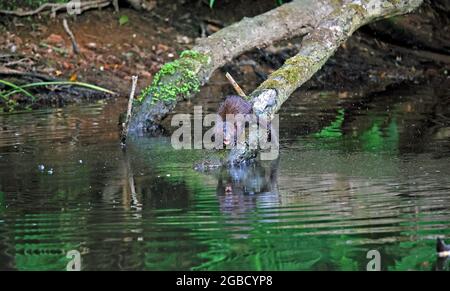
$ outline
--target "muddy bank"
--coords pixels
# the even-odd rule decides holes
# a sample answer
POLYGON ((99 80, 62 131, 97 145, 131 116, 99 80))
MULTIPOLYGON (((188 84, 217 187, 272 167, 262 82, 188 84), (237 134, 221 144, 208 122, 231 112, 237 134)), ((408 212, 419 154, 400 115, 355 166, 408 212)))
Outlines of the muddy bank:
MULTIPOLYGON (((121 7, 120 12, 116 14, 112 7, 101 10, 88 11, 74 18, 69 18, 68 24, 74 34, 80 50, 80 54, 75 54, 72 49, 72 44, 62 25, 62 20, 66 15, 61 14, 53 19, 46 15, 27 18, 2 17, 0 28, 0 78, 12 77, 7 72, 15 71, 24 72, 33 72, 33 76, 15 76, 9 80, 19 84, 30 82, 43 81, 39 76, 45 76, 49 79, 77 80, 94 84, 113 90, 121 96, 128 96, 131 75, 139 75, 138 91, 151 83, 152 77, 164 63, 177 58, 180 52, 191 47, 197 38, 206 36, 246 16, 250 17, 276 7, 274 1, 261 1, 261 6, 249 5, 244 1, 238 2, 220 1, 213 10, 200 1, 179 1, 175 3, 160 2, 151 12, 137 11, 128 7, 121 7)), ((34 107, 45 105, 60 106, 68 103, 108 97, 101 94, 80 90, 74 96, 72 91, 62 90, 54 92, 46 90, 42 92, 35 91, 38 100, 34 103, 34 107)), ((14 96, 15 100, 21 104, 30 103, 24 96, 14 96)))

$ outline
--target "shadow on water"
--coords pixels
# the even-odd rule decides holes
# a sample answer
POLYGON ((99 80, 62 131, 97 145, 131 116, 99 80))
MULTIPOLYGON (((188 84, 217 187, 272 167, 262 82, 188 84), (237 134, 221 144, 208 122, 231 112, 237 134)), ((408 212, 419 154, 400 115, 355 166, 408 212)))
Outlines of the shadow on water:
POLYGON ((72 249, 80 251, 84 270, 122 269, 172 270, 176 269, 207 270, 365 270, 369 260, 366 256, 369 250, 378 250, 381 255, 381 268, 385 270, 417 270, 448 269, 448 261, 436 259, 434 243, 437 235, 448 236, 450 223, 450 118, 447 95, 428 89, 409 88, 396 90, 390 94, 369 96, 361 101, 338 98, 334 92, 308 92, 316 101, 306 109, 300 98, 291 98, 281 115, 281 151, 279 160, 250 165, 244 168, 219 169, 207 174, 194 171, 192 166, 210 153, 200 150, 173 150, 169 138, 131 138, 126 152, 120 150, 116 115, 124 106, 123 102, 111 102, 24 113, 0 115, 0 269, 41 270, 63 270, 68 262, 65 254, 72 249))

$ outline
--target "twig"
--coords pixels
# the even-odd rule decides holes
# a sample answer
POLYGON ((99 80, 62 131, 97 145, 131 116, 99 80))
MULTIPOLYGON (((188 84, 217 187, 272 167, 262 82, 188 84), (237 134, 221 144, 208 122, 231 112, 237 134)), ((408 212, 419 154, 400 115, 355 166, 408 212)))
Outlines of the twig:
POLYGON ((230 83, 239 96, 244 97, 244 98, 248 96, 244 93, 244 92, 231 75, 227 72, 226 75, 227 78, 230 83))
POLYGON ((76 55, 80 54, 79 48, 74 35, 70 29, 68 25, 67 19, 65 17, 63 20, 63 27, 65 31, 68 35, 72 43, 73 51, 76 55))
MULTIPOLYGON (((58 10, 67 9, 67 3, 45 3, 38 8, 34 10, 27 11, 13 10, 0 10, 0 14, 12 15, 21 17, 26 16, 31 16, 39 13, 46 10, 51 10, 53 16, 58 10)), ((80 4, 80 12, 84 12, 86 10, 94 8, 102 8, 111 4, 111 0, 94 0, 96 1, 82 2, 80 4)))
POLYGON ((136 87, 138 78, 138 76, 132 76, 132 87, 129 98, 127 112, 121 135, 121 146, 125 146, 129 128, 129 122, 131 115, 134 97, 136 87))
POLYGON ((30 58, 26 57, 18 60, 8 62, 4 64, 4 67, 8 67, 20 65, 27 65, 34 64, 34 63, 30 58))
POLYGON ((224 23, 218 20, 213 19, 209 18, 202 18, 202 21, 206 23, 212 24, 221 28, 223 28, 225 26, 224 23))

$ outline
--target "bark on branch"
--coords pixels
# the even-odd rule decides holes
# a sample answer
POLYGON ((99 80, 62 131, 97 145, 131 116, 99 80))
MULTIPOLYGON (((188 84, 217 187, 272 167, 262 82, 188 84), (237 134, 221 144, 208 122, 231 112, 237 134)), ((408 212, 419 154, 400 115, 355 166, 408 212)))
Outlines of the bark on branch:
MULTIPOLYGON (((266 118, 272 119, 281 106, 293 92, 312 77, 326 62, 335 52, 342 43, 344 42, 360 27, 376 20, 410 12, 419 6, 423 0, 396 1, 370 0, 368 1, 348 1, 340 7, 336 9, 322 20, 311 34, 307 35, 302 41, 302 45, 298 54, 287 60, 281 68, 271 74, 255 91, 250 94, 250 99, 253 104, 253 112, 258 116, 263 116, 266 118)), ((254 151, 246 148, 239 150, 233 150, 231 156, 234 162, 245 160, 255 155, 254 151)))
POLYGON ((287 60, 281 68, 274 72, 250 95, 253 103, 253 109, 256 114, 268 114, 272 116, 278 111, 280 107, 294 91, 313 76, 325 63, 334 53, 340 45, 360 27, 376 20, 410 12, 419 6, 423 0, 408 0, 404 1, 384 0, 370 0, 368 1, 350 1, 335 10, 321 21, 314 31, 303 39, 299 53, 293 57, 287 60))

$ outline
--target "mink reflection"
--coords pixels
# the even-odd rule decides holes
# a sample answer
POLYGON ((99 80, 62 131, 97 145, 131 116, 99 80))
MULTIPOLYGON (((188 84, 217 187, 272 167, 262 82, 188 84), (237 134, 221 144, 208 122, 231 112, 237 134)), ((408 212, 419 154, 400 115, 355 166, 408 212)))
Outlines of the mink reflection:
POLYGON ((266 204, 279 203, 278 176, 278 165, 279 159, 269 163, 254 163, 247 166, 231 167, 222 167, 217 174, 218 182, 216 191, 221 211, 226 214, 233 216, 238 216, 245 213, 250 212, 256 208, 258 204, 264 203, 266 204))

